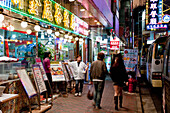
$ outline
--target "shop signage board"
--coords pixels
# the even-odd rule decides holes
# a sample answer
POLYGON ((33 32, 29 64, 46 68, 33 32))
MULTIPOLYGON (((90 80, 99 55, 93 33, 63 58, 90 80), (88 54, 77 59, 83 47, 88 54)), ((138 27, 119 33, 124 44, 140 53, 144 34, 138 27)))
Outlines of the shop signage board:
MULTIPOLYGON (((82 34, 83 37, 88 35, 88 24, 84 21, 72 13, 68 10, 63 7, 59 4, 57 3, 53 0, 14 0, 1 0, 0 3, 0 7, 2 7, 3 8, 27 17, 31 18, 40 22, 51 25, 53 27, 57 27, 62 29, 73 33, 78 35, 82 34)), ((41 26, 44 27, 46 26, 41 26)))
POLYGON ((136 49, 125 49, 124 52, 124 61, 125 67, 128 72, 131 71, 135 71, 135 65, 137 65, 138 61, 138 50, 136 49))
POLYGON ((25 69, 17 69, 17 72, 21 82, 29 98, 30 98, 35 95, 37 94, 35 89, 34 88, 34 87, 25 69))
POLYGON ((119 37, 118 39, 115 35, 114 39, 111 39, 110 42, 110 50, 119 50, 119 41, 120 43, 119 37))
POLYGON ((37 85, 39 89, 40 93, 42 93, 46 91, 47 91, 44 80, 43 79, 43 78, 39 65, 34 65, 32 66, 34 78, 37 85))
POLYGON ((64 74, 64 72, 61 62, 51 62, 51 66, 50 64, 52 71, 51 72, 52 76, 52 80, 53 82, 66 81, 64 74))
POLYGON ((38 65, 40 66, 41 72, 43 76, 44 81, 47 81, 48 79, 45 71, 42 63, 40 58, 36 58, 35 60, 38 65))
POLYGON ((163 17, 162 19, 163 11, 163 0, 147 0, 146 3, 146 29, 149 30, 155 30, 159 29, 166 30, 168 27, 168 25, 163 23, 163 17))

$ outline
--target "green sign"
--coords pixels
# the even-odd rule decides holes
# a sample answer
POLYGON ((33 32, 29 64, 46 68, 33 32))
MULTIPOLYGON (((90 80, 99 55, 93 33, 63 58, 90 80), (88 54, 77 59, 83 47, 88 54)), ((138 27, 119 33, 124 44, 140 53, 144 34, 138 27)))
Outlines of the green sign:
POLYGON ((52 0, 2 0, 0 1, 0 7, 6 9, 16 13, 30 18, 53 26, 58 28, 60 28, 66 31, 71 32, 77 35, 83 36, 84 37, 87 36, 87 29, 88 29, 88 24, 63 7, 61 5, 52 0), (79 28, 81 26, 81 31, 79 31, 79 28), (81 31, 85 31, 85 32, 81 32, 81 31), (81 24, 79 27, 79 24, 81 24), (83 23, 82 25, 81 23, 83 23), (78 33, 81 33, 81 34, 78 33))

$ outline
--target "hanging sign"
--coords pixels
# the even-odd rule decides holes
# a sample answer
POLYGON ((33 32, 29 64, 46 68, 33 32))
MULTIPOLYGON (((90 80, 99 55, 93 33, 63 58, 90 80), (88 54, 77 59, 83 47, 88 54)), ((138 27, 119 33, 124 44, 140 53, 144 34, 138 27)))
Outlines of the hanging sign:
POLYGON ((166 24, 162 24, 163 22, 162 18, 163 10, 162 3, 163 5, 163 0, 150 0, 146 2, 146 9, 147 7, 146 12, 146 29, 149 30, 164 29, 166 30, 168 27, 166 24))

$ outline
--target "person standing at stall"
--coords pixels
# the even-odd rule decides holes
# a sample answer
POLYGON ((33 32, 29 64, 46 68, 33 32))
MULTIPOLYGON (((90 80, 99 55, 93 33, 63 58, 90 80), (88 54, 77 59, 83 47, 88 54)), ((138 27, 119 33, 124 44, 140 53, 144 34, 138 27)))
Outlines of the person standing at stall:
POLYGON ((76 57, 77 61, 69 62, 68 63, 69 66, 72 67, 73 71, 73 76, 76 81, 75 94, 76 98, 78 96, 81 96, 83 91, 83 85, 85 77, 85 73, 87 72, 88 66, 83 62, 82 61, 82 57, 79 55, 76 57), (80 88, 79 86, 80 84, 80 88))
POLYGON ((50 87, 47 81, 45 81, 46 86, 48 94, 48 97, 51 97, 51 93, 52 93, 50 90, 52 87, 52 78, 50 65, 50 61, 51 53, 49 52, 45 52, 44 56, 43 65, 44 68, 48 79, 51 86, 51 88, 50 87))
POLYGON ((94 104, 95 109, 101 109, 101 106, 100 105, 103 91, 104 87, 105 79, 106 74, 108 73, 107 70, 106 65, 104 61, 104 55, 105 57, 104 53, 100 52, 99 54, 98 52, 98 56, 96 61, 92 62, 90 70, 90 78, 92 82, 94 85, 95 90, 94 93, 94 101, 93 106, 94 104))
POLYGON ((123 99, 122 92, 123 86, 125 82, 128 82, 128 74, 126 72, 125 66, 123 61, 122 56, 121 54, 115 54, 113 57, 113 59, 111 65, 110 71, 110 75, 112 79, 114 87, 114 96, 115 110, 118 110, 118 96, 119 98, 119 107, 122 108, 122 97, 123 99))

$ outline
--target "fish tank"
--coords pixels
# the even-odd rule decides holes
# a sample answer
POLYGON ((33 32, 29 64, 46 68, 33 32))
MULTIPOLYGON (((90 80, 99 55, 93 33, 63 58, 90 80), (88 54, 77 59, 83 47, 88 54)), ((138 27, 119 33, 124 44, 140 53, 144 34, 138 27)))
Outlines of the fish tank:
POLYGON ((18 77, 16 70, 19 68, 23 68, 26 66, 22 65, 20 64, 22 63, 14 62, 1 62, 0 65, 0 82, 10 80, 17 79, 18 77))

